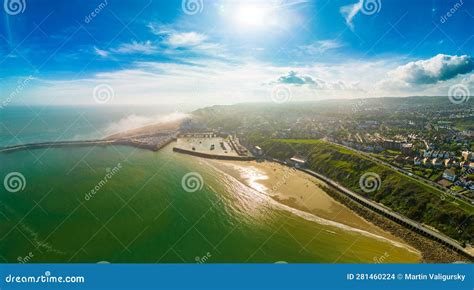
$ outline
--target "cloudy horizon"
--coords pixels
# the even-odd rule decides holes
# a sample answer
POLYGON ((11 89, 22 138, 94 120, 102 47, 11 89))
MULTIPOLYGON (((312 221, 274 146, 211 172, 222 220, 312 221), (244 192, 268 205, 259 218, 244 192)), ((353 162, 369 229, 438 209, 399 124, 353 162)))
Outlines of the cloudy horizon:
POLYGON ((283 88, 285 101, 305 101, 329 99, 407 96, 447 96, 451 87, 461 85, 470 92, 474 90, 473 30, 468 28, 474 16, 472 3, 462 1, 431 1, 430 5, 402 5, 395 1, 372 0, 332 1, 325 0, 217 1, 124 1, 102 0, 84 4, 78 0, 66 3, 25 1, 24 11, 16 14, 4 9, 0 29, 0 102, 13 105, 30 104, 54 105, 135 104, 195 104, 199 106, 248 102, 275 101, 283 88))

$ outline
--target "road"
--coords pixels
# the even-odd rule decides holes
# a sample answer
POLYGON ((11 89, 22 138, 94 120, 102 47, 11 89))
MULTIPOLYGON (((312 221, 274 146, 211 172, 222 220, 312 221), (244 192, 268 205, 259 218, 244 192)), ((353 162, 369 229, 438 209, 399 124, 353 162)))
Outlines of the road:
MULTIPOLYGON (((338 190, 342 193, 366 207, 393 220, 402 225, 431 239, 439 242, 462 254, 472 260, 474 257, 469 253, 455 240, 439 232, 430 229, 417 222, 397 213, 386 207, 379 204, 356 193, 337 183, 331 179, 314 171, 308 169, 296 168, 325 182, 338 190)), ((275 159, 271 159, 275 162, 288 166, 285 162, 275 159)))
POLYGON ((326 140, 328 142, 334 145, 339 146, 357 153, 362 155, 368 158, 373 161, 390 168, 398 172, 406 175, 410 178, 414 179, 443 192, 447 196, 451 196, 455 198, 459 199, 460 202, 465 202, 471 205, 473 201, 465 196, 458 194, 447 189, 432 181, 425 178, 419 176, 401 168, 393 165, 389 163, 374 157, 367 153, 347 146, 326 140))

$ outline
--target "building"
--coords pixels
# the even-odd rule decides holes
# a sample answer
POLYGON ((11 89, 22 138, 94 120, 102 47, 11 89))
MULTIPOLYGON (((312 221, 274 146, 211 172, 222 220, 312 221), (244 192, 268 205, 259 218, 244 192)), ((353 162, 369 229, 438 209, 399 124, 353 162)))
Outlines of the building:
POLYGON ((397 141, 389 140, 384 140, 383 142, 383 146, 385 149, 394 150, 401 150, 401 142, 397 141))
POLYGON ((412 155, 413 153, 413 144, 409 143, 404 143, 406 144, 402 144, 401 148, 401 152, 405 155, 412 155))
POLYGON ((413 160, 414 165, 418 166, 421 165, 421 159, 417 157, 416 156, 413 160))
POLYGON ((296 155, 291 158, 290 159, 290 163, 297 168, 303 168, 305 167, 307 163, 307 159, 305 158, 299 157, 296 155))
POLYGON ((456 175, 454 170, 450 169, 446 169, 443 173, 442 177, 445 179, 450 181, 453 182, 456 180, 456 175))
POLYGON ((443 160, 440 158, 434 158, 433 160, 432 158, 431 165, 437 167, 441 167, 443 164, 443 160))
POLYGON ((472 152, 467 151, 463 151, 462 154, 462 159, 465 161, 474 161, 474 156, 472 152))
POLYGON ((257 146, 255 146, 253 150, 254 155, 257 156, 263 156, 263 149, 261 147, 257 146))

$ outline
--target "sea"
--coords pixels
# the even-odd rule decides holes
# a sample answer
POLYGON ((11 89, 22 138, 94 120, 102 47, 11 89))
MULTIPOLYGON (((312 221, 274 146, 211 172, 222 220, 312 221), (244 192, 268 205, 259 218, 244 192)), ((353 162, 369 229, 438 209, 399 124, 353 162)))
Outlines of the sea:
MULTIPOLYGON (((0 153, 0 227, 0 263, 43 263, 48 262, 71 263, 244 263, 372 263, 417 262, 418 256, 403 248, 383 240, 322 222, 284 206, 267 196, 247 186, 231 176, 210 166, 202 159, 173 152, 171 144, 157 152, 125 146, 104 146, 47 148, 6 153, 0 153)), ((158 107, 26 107, 7 107, 0 110, 0 147, 37 142, 95 139, 160 120, 179 117, 186 113, 158 107)))

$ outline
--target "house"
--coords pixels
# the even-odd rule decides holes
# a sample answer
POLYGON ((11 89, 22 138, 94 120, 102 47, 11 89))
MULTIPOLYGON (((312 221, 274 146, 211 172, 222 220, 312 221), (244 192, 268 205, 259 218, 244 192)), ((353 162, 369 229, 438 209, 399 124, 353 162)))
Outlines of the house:
POLYGON ((421 164, 421 159, 417 157, 416 156, 413 160, 413 164, 416 166, 422 165, 421 164))
POLYGON ((453 165, 453 160, 448 158, 447 158, 443 160, 443 163, 444 167, 452 167, 453 165))
POLYGON ((472 152, 468 151, 463 151, 462 154, 462 160, 467 161, 474 161, 474 157, 472 152))
POLYGON ((440 158, 433 158, 431 162, 432 166, 439 167, 441 167, 443 163, 443 160, 440 158))
POLYGON ((429 158, 423 158, 421 162, 423 165, 424 166, 429 166, 430 164, 431 163, 429 158))
POLYGON ((453 182, 456 180, 456 175, 454 170, 450 169, 446 169, 443 173, 442 177, 445 179, 450 181, 453 182))

